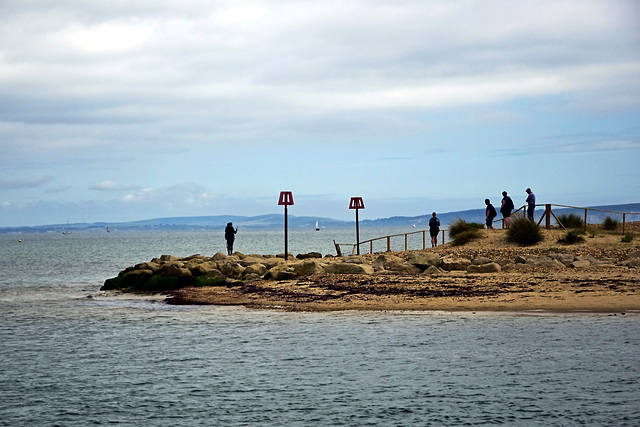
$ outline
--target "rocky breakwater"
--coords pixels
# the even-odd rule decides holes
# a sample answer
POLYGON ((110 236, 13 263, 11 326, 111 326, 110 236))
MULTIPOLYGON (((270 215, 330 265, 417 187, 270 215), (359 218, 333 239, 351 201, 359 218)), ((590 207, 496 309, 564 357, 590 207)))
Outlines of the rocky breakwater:
POLYGON ((295 280, 309 276, 344 275, 384 276, 389 275, 415 276, 446 275, 454 272, 472 274, 572 269, 581 270, 600 268, 640 268, 640 250, 632 250, 622 259, 606 258, 598 259, 591 255, 580 256, 569 253, 554 253, 529 255, 523 254, 507 258, 492 257, 481 254, 473 257, 438 253, 434 251, 419 251, 340 257, 324 256, 318 253, 302 254, 285 262, 283 254, 276 256, 234 254, 230 256, 218 253, 212 257, 197 255, 181 258, 165 255, 123 270, 114 278, 106 280, 101 290, 162 291, 193 287, 222 286, 236 286, 247 282, 295 280))

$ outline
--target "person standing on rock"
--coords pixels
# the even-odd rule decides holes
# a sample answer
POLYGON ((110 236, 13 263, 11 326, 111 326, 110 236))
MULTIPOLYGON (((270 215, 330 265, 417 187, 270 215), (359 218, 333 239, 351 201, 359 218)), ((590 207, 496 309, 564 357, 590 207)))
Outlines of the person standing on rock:
POLYGON ((437 238, 440 231, 439 226, 440 228, 440 221, 436 216, 436 212, 432 212, 432 217, 429 221, 429 224, 431 240, 432 247, 436 247, 437 245, 437 238))
POLYGON ((497 215, 496 211, 494 207, 490 202, 490 199, 485 199, 486 209, 486 225, 487 229, 495 229, 492 225, 494 219, 497 215))
POLYGON ((238 230, 237 226, 234 231, 233 225, 230 221, 226 226, 225 231, 225 239, 226 239, 228 255, 232 255, 233 251, 233 246, 235 238, 235 234, 236 234, 238 230))
POLYGON ((536 203, 536 199, 534 194, 530 188, 526 188, 526 192, 528 195, 526 202, 528 206, 527 211, 527 217, 532 221, 534 221, 534 211, 536 203))
POLYGON ((510 229, 510 216, 515 206, 514 205, 512 199, 508 196, 506 191, 502 191, 503 198, 501 204, 500 211, 503 217, 503 229, 510 229))

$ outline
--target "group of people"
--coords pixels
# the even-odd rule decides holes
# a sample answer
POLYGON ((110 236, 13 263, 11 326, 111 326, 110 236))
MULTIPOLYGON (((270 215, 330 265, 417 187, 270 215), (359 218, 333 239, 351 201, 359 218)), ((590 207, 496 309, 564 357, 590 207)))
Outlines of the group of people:
MULTIPOLYGON (((503 217, 503 229, 509 229, 511 221, 510 218, 512 212, 515 206, 511 198, 508 196, 506 191, 502 191, 502 197, 500 211, 503 217)), ((496 210, 489 200, 491 199, 485 199, 486 211, 486 226, 489 230, 494 228, 492 224, 497 214, 496 210)), ((527 218, 533 221, 534 219, 534 211, 536 202, 534 194, 530 188, 526 188, 526 192, 528 196, 525 202, 527 203, 527 218)))
MULTIPOLYGON (((503 190, 502 195, 503 197, 501 201, 500 212, 503 217, 503 229, 510 229, 511 220, 510 217, 515 207, 513 200, 509 197, 507 192, 503 190)), ((440 221, 437 217, 434 211, 429 221, 429 227, 432 247, 437 247, 437 237, 440 231, 440 221)), ((497 215, 495 207, 491 204, 490 199, 485 199, 486 211, 486 227, 489 229, 493 229, 493 221, 497 215)), ((534 194, 530 188, 526 189, 527 196, 526 200, 527 206, 527 216, 532 222, 534 219, 534 211, 536 202, 534 194)))

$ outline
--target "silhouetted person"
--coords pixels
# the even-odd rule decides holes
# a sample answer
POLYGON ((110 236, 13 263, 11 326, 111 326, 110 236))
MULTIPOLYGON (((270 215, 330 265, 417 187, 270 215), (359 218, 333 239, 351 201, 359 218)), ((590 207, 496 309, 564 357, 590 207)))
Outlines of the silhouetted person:
POLYGON ((496 211, 493 205, 491 204, 489 199, 485 199, 486 209, 486 225, 487 229, 491 229, 495 228, 492 225, 494 219, 497 215, 496 211))
POLYGON ((534 194, 530 188, 526 188, 526 192, 528 195, 526 202, 528 206, 527 209, 527 217, 532 221, 534 221, 534 212, 536 201, 535 195, 534 194))
POLYGON ((440 221, 436 216, 436 212, 432 212, 432 218, 429 220, 429 224, 431 240, 432 247, 438 246, 437 245, 437 239, 440 229, 439 230, 440 225, 440 221))
POLYGON ((229 222, 226 227, 225 230, 225 238, 227 243, 227 247, 228 255, 232 255, 233 251, 233 246, 235 238, 235 234, 237 233, 238 229, 236 226, 235 231, 231 222, 229 222))
POLYGON ((502 191, 503 198, 501 204, 500 211, 503 217, 503 229, 510 229, 510 216, 515 206, 511 198, 508 196, 506 191, 502 191))

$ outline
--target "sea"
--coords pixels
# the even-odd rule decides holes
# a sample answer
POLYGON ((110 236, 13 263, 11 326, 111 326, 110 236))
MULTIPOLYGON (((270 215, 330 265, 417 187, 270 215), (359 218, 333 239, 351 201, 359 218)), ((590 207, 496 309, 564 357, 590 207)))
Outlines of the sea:
MULTIPOLYGON (((363 426, 575 426, 640 426, 640 315, 636 313, 529 313, 349 311, 326 313, 291 312, 223 306, 168 306, 160 295, 107 295, 99 290, 104 281, 125 268, 165 254, 184 256, 199 254, 210 256, 225 251, 223 231, 98 231, 86 232, 0 235, 0 426, 363 426)), ((355 242, 354 230, 289 230, 289 252, 294 254, 315 251, 335 255, 334 242, 355 242)), ((243 253, 276 254, 284 251, 283 231, 239 230, 235 249, 243 253)), ((403 231, 389 229, 361 230, 362 240, 403 231)))

